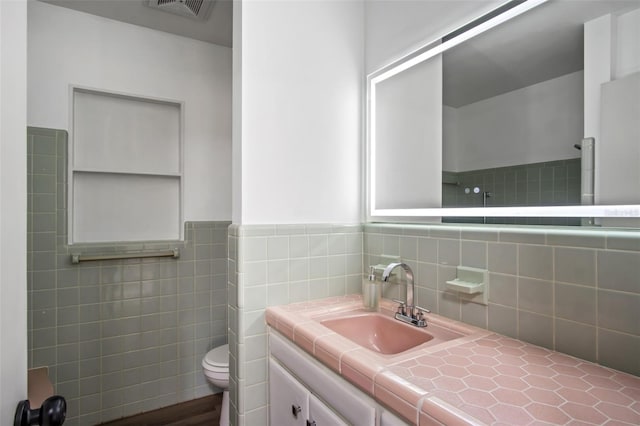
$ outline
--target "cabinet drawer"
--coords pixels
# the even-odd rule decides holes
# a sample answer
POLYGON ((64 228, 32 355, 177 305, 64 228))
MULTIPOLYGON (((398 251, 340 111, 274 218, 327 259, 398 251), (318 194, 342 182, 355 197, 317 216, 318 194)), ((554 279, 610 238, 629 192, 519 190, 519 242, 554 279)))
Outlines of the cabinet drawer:
POLYGON ((313 394, 309 394, 309 417, 310 423, 306 426, 349 426, 329 408, 317 398, 313 394))
POLYGON ((358 426, 371 426, 376 424, 376 408, 377 404, 352 385, 341 378, 307 354, 295 346, 272 329, 269 330, 269 345, 271 355, 281 362, 309 389, 323 400, 351 424, 358 426))
POLYGON ((309 415, 309 408, 308 401, 309 391, 301 384, 281 367, 277 362, 269 359, 269 380, 270 408, 269 417, 271 425, 286 426, 306 426, 309 415))

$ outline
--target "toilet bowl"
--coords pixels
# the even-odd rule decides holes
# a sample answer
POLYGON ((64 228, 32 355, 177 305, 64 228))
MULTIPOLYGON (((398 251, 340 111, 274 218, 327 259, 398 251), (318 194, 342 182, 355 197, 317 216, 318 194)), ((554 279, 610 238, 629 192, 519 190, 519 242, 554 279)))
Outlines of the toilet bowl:
POLYGON ((223 390, 223 395, 220 420, 220 426, 227 426, 229 421, 229 399, 228 395, 229 379, 229 368, 228 359, 229 355, 228 343, 213 349, 206 354, 202 361, 203 372, 208 381, 215 386, 223 390))

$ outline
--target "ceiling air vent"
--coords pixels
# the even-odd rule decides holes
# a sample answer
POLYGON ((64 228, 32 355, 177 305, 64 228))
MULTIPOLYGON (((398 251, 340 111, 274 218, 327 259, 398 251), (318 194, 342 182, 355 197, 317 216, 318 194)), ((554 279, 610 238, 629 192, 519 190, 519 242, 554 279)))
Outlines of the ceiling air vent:
POLYGON ((211 9, 216 0, 147 0, 146 3, 149 7, 182 16, 202 20, 206 20, 209 16, 211 9))

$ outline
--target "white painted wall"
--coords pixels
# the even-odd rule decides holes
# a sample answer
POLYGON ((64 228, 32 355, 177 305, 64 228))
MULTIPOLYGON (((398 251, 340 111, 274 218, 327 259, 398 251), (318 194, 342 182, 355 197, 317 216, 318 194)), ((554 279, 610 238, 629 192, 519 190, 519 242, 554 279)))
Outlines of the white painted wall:
POLYGON ((603 139, 601 130, 602 104, 601 94, 603 85, 611 81, 623 78, 640 70, 640 8, 620 16, 606 15, 585 23, 584 32, 585 69, 584 74, 584 137, 595 137, 595 178, 594 182, 595 202, 597 204, 614 201, 607 194, 623 190, 626 184, 629 193, 635 193, 634 182, 622 182, 608 177, 608 158, 624 158, 631 152, 635 152, 638 141, 631 139, 609 146, 607 140, 603 139), (610 185, 617 185, 613 189, 610 185))
POLYGON ((360 178, 363 96, 363 3, 358 1, 269 1, 261 2, 247 1, 234 9, 237 32, 239 18, 241 33, 234 33, 234 77, 241 76, 241 87, 235 87, 234 111, 242 111, 234 128, 234 153, 240 153, 240 165, 234 189, 241 188, 241 198, 234 203, 234 222, 242 224, 356 222, 361 221, 360 178))
POLYGON ((457 126, 458 122, 458 109, 443 104, 442 143, 442 169, 446 171, 455 171, 460 170, 459 163, 459 150, 458 141, 459 139, 457 126))
POLYGON ((243 198, 242 189, 242 121, 243 123, 242 110, 243 101, 242 92, 242 70, 243 47, 242 38, 243 24, 242 13, 244 2, 240 1, 233 1, 233 23, 232 27, 233 33, 232 78, 232 222, 238 224, 242 223, 242 202, 243 198))
POLYGON ((17 402, 27 398, 27 347, 26 250, 26 100, 26 43, 27 19, 26 0, 0 1, 0 424, 12 425, 17 402))
POLYGON ((456 172, 575 158, 579 157, 579 152, 572 146, 582 140, 583 120, 583 73, 579 71, 458 108, 455 114, 446 114, 445 119, 455 119, 457 124, 446 123, 444 128, 447 132, 454 126, 456 130, 455 135, 445 135, 445 140, 455 139, 455 151, 447 147, 444 152, 455 159, 445 158, 444 164, 457 169, 444 169, 456 172))
POLYGON ((612 38, 612 32, 615 27, 615 21, 612 15, 605 15, 584 24, 584 137, 595 137, 596 180, 595 185, 596 195, 599 191, 598 174, 599 167, 600 131, 600 84, 610 81, 613 73, 612 66, 612 58, 614 54, 612 38))
POLYGON ((465 24, 504 3, 500 0, 432 0, 426 1, 404 0, 377 0, 365 2, 366 22, 366 72, 371 73, 432 41, 465 24))
MULTIPOLYGON (((602 143, 607 148, 601 151, 600 163, 603 169, 599 175, 601 192, 597 194, 599 202, 603 204, 640 204, 640 71, 602 85, 601 134, 602 143)), ((601 218, 601 225, 640 228, 640 218, 629 218, 614 220, 607 218, 601 218)))
POLYGON ((640 8, 622 15, 617 18, 617 39, 616 37, 617 50, 615 72, 615 79, 624 77, 640 70, 640 8))
POLYGON ((602 191, 599 195, 599 202, 603 204, 640 204, 640 71, 620 79, 609 82, 602 85, 601 133, 602 142, 607 148, 601 151, 600 163, 602 168, 600 176, 602 191))
POLYGON ((442 155, 442 56, 437 56, 376 84, 375 123, 375 148, 376 157, 375 166, 375 209, 441 207, 442 203, 441 189, 442 155))
POLYGON ((136 95, 185 101, 184 151, 184 219, 189 221, 204 220, 230 220, 231 213, 231 49, 111 20, 31 0, 28 5, 28 124, 32 126, 69 129, 69 85, 78 85, 103 90, 129 93, 136 95))

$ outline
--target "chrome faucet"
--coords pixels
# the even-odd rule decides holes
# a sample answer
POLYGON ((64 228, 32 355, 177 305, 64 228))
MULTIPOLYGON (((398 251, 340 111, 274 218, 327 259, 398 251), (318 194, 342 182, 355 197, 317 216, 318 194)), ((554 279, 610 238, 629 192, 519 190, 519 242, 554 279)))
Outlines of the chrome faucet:
POLYGON ((382 280, 387 283, 393 270, 397 267, 401 267, 405 271, 407 278, 406 303, 405 304, 408 309, 410 313, 412 313, 414 298, 414 279, 413 272, 407 264, 403 263, 390 263, 384 270, 382 276, 382 280))
POLYGON ((427 325, 424 313, 430 313, 428 309, 423 308, 414 305, 414 275, 412 270, 407 264, 398 262, 389 264, 384 270, 382 274, 382 279, 384 282, 388 282, 391 274, 395 268, 400 267, 404 270, 407 278, 406 300, 404 301, 393 299, 400 304, 396 313, 395 318, 401 321, 406 322, 421 327, 426 327, 427 325))

